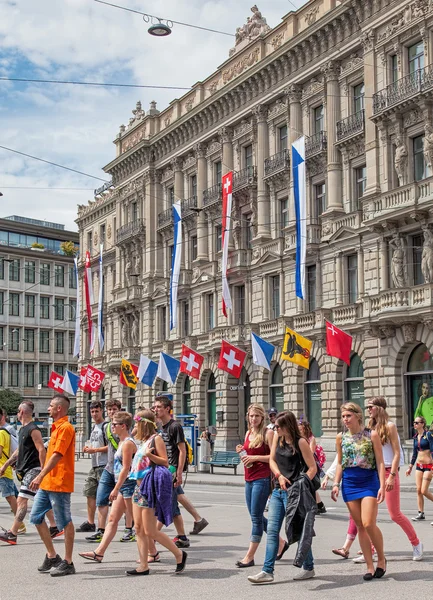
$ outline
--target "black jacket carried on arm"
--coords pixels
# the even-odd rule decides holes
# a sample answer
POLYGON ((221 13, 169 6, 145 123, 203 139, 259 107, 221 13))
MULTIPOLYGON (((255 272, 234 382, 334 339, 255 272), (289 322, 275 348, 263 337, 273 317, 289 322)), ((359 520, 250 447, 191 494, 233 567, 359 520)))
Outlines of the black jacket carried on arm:
POLYGON ((315 535, 314 528, 314 523, 317 512, 317 506, 315 498, 315 492, 313 487, 311 481, 305 473, 300 478, 294 481, 287 491, 286 521, 285 528, 288 544, 299 543, 295 558, 293 564, 297 567, 301 567, 312 544, 312 539, 315 535))

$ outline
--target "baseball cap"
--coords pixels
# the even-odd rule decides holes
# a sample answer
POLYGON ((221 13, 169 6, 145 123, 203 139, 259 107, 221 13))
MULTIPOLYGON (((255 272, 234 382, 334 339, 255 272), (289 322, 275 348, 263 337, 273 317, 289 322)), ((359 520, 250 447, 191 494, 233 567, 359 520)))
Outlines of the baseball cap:
POLYGON ((268 412, 269 416, 271 414, 277 414, 278 412, 276 408, 274 407, 270 407, 272 408, 269 408, 267 412, 268 412))
POLYGON ((168 392, 162 391, 156 393, 155 398, 164 397, 164 398, 168 398, 169 400, 173 401, 173 394, 168 392))

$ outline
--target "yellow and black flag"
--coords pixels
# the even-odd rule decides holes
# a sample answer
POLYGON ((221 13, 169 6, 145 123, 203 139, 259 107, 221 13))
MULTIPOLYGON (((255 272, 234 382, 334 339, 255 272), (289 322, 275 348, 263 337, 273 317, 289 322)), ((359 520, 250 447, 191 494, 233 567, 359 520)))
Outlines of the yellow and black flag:
POLYGON ((289 361, 299 365, 309 370, 309 362, 311 350, 313 342, 310 340, 304 337, 287 327, 286 330, 284 341, 281 357, 281 359, 289 361))
POLYGON ((125 359, 122 359, 120 371, 120 383, 125 386, 135 389, 138 382, 137 372, 138 370, 138 366, 131 363, 125 359))

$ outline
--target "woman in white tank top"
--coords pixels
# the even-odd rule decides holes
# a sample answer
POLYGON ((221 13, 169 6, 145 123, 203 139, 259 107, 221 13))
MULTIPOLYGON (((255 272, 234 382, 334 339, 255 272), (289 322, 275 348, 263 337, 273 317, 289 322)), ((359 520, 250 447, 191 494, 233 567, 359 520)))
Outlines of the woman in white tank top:
POLYGON ((367 409, 370 416, 369 429, 375 429, 378 434, 382 444, 384 461, 386 473, 385 500, 389 514, 392 520, 402 528, 413 547, 413 560, 418 561, 422 560, 423 554, 423 547, 410 520, 401 512, 400 503, 400 491, 399 468, 404 464, 400 440, 395 424, 389 421, 388 415, 386 411, 387 404, 385 398, 381 397, 374 397, 368 400, 367 409))

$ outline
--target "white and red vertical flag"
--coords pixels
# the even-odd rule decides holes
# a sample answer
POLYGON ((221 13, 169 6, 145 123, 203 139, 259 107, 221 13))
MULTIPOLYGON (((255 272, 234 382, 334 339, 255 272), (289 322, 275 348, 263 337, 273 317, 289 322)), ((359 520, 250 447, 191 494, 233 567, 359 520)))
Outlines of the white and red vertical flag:
POLYGON ((222 221, 222 310, 225 317, 227 317, 227 309, 232 310, 232 304, 229 286, 227 279, 228 251, 229 238, 231 223, 232 201, 233 177, 233 172, 231 171, 222 177, 222 196, 223 200, 222 221))
POLYGON ((81 310, 80 294, 79 283, 78 260, 75 256, 74 261, 74 273, 76 284, 76 304, 75 325, 74 348, 73 356, 78 358, 80 350, 80 336, 81 326, 80 328, 81 310))
POLYGON ((103 246, 101 243, 100 247, 99 270, 99 284, 98 307, 98 323, 97 327, 98 331, 99 347, 100 352, 102 352, 104 345, 103 320, 103 310, 104 288, 103 265, 103 246))
POLYGON ((86 308, 88 324, 89 346, 91 353, 93 350, 95 341, 94 336, 91 305, 94 303, 93 288, 92 280, 91 267, 90 252, 86 251, 85 267, 84 272, 84 290, 85 294, 86 308))

